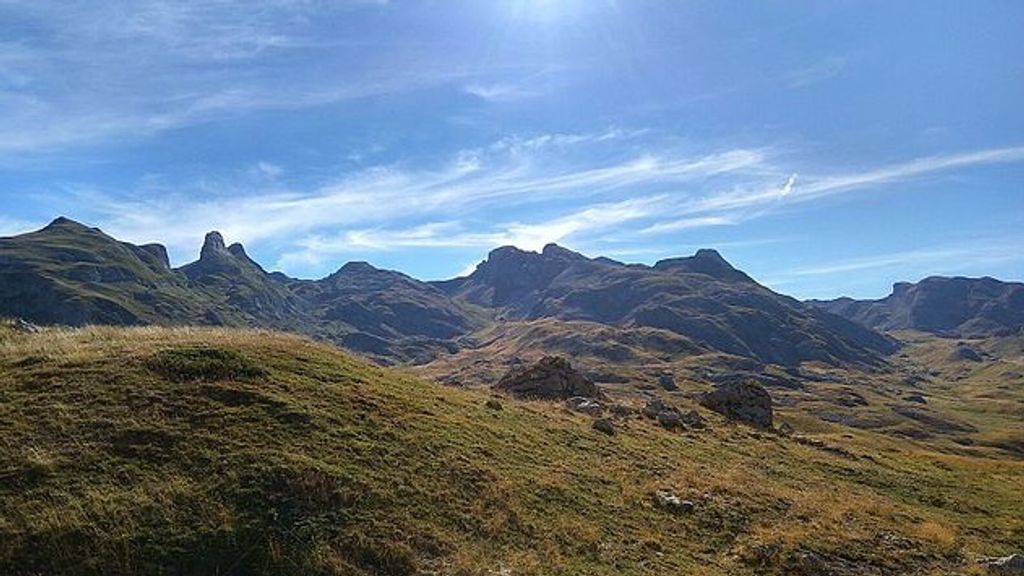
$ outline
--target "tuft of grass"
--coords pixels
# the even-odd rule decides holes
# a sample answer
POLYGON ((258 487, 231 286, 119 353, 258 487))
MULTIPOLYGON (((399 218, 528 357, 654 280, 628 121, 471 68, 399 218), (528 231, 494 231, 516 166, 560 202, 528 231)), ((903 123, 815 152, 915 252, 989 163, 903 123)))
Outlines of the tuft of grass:
POLYGON ((267 376, 266 370, 236 350, 202 346, 190 346, 162 350, 153 355, 147 364, 151 369, 169 379, 178 382, 234 380, 244 380, 267 376))

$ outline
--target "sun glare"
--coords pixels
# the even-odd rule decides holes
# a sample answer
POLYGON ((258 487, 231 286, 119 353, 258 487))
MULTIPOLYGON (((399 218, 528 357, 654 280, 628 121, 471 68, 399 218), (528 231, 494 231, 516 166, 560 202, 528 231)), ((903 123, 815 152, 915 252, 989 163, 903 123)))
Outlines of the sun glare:
POLYGON ((509 0, 508 9, 510 17, 514 19, 549 24, 558 22, 577 15, 585 4, 582 0, 509 0))

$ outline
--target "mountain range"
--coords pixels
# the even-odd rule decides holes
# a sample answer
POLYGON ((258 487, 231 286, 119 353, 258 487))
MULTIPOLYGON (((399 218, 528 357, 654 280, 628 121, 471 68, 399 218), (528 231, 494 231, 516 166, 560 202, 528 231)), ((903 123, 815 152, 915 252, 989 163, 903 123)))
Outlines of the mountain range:
POLYGON ((263 327, 303 333, 363 353, 382 363, 421 364, 487 344, 503 326, 526 326, 568 334, 602 334, 583 344, 593 348, 608 347, 612 357, 627 339, 632 347, 661 357, 710 353, 789 367, 805 362, 875 366, 899 347, 897 342, 880 331, 907 328, 968 335, 1019 329, 1024 322, 1024 285, 988 280, 930 278, 917 285, 899 284, 891 297, 877 301, 841 300, 804 302, 772 291, 732 266, 714 250, 704 249, 691 256, 662 260, 651 266, 585 256, 551 243, 538 253, 510 247, 497 248, 468 276, 437 282, 423 282, 401 273, 378 269, 365 262, 351 262, 320 280, 296 279, 261 268, 239 244, 226 245, 219 232, 208 233, 196 261, 173 269, 163 245, 132 245, 68 219, 60 217, 39 231, 0 239, 0 314, 42 324, 199 325, 263 327))
POLYGON ((913 330, 956 337, 980 337, 1006 335, 1019 332, 1024 325, 1024 283, 1005 282, 990 278, 940 277, 934 276, 915 283, 901 282, 894 285, 891 295, 878 300, 859 300, 845 298, 823 301, 809 301, 812 305, 875 329, 884 331, 913 330))

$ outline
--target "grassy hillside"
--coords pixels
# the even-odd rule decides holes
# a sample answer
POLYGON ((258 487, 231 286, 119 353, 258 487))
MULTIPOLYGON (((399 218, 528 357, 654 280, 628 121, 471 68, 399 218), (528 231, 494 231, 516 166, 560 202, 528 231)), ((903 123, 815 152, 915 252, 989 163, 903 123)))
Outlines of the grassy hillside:
POLYGON ((5 325, 0 330, 0 573, 6 574, 850 574, 977 574, 976 556, 1008 553, 1024 542, 1024 507, 1018 493, 1024 482, 1024 462, 1006 456, 942 453, 865 430, 835 427, 791 439, 730 424, 705 411, 709 430, 670 433, 638 418, 621 422, 612 438, 591 429, 589 419, 551 404, 501 399, 502 411, 486 408, 487 392, 444 387, 366 364, 327 346, 280 334, 209 329, 97 328, 20 333, 5 325), (652 493, 665 488, 697 504, 691 513, 675 515, 653 505, 652 493))

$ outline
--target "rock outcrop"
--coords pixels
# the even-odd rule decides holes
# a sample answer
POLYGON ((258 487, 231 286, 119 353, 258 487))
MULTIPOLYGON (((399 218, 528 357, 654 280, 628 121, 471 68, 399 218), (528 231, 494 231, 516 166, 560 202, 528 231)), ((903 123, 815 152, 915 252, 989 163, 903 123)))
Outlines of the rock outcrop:
POLYGON ((700 400, 702 405, 731 419, 741 421, 761 428, 771 428, 773 419, 772 400, 767 390, 758 384, 751 382, 731 382, 717 387, 712 391, 704 393, 700 400))
POLYGON ((593 382, 573 368, 566 358, 556 356, 547 356, 529 367, 512 369, 495 385, 496 389, 508 392, 517 397, 524 398, 562 400, 574 397, 597 398, 601 396, 600 390, 593 382))

